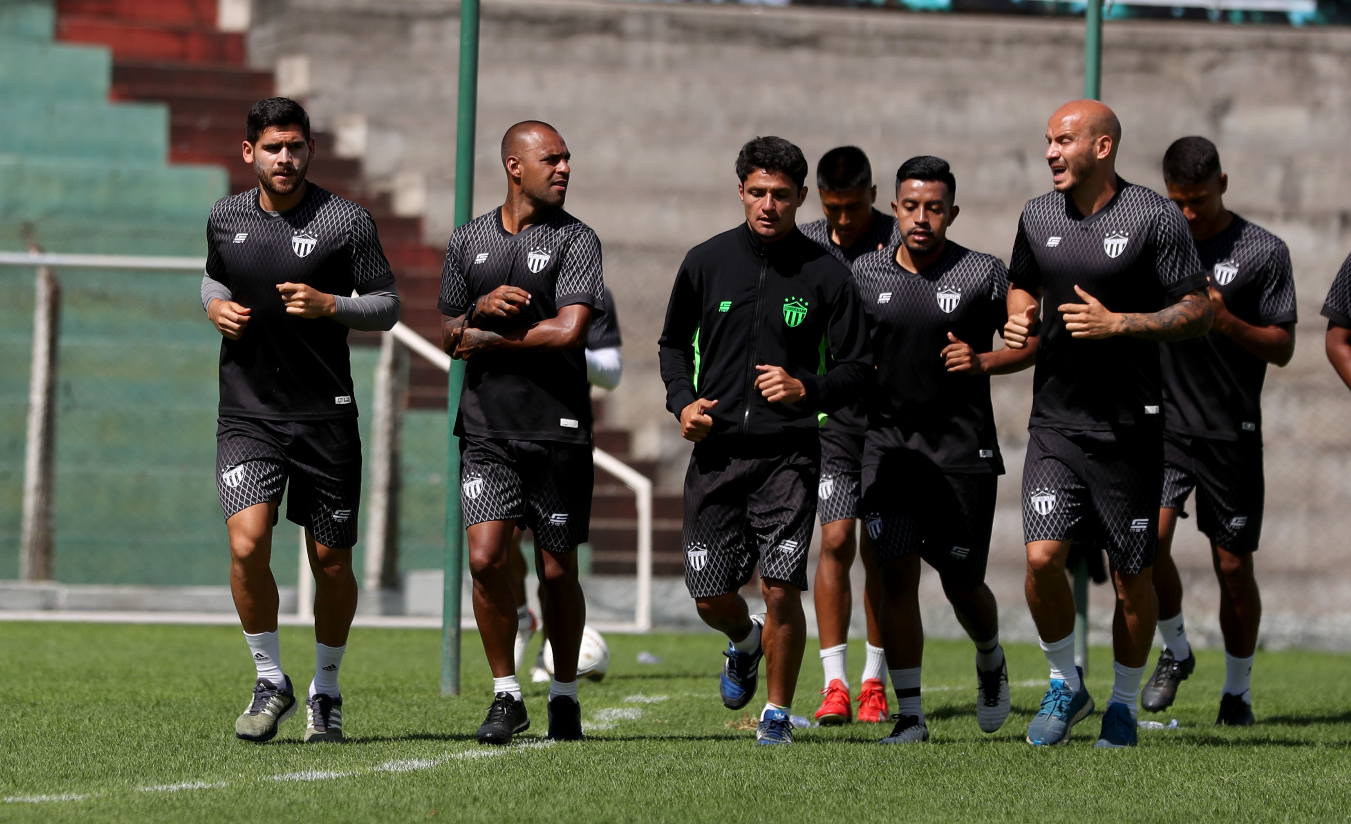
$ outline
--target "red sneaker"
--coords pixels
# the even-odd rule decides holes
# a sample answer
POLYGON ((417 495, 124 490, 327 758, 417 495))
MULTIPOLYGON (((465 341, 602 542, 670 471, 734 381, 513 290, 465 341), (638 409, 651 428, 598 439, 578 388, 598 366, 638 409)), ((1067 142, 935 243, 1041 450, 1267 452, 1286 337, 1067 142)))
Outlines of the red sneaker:
POLYGON ((849 691, 843 682, 834 678, 821 693, 825 697, 820 708, 816 712, 815 717, 820 724, 825 726, 849 723, 852 715, 849 691))
POLYGON ((881 679, 868 679, 863 681, 858 699, 859 706, 858 720, 862 722, 878 723, 887 721, 889 717, 885 687, 881 679))

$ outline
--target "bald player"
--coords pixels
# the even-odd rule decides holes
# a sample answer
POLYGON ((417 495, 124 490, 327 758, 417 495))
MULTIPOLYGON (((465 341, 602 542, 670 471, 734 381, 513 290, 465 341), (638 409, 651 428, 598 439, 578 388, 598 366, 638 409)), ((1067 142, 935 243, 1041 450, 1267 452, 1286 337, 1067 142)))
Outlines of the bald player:
POLYGON ((1213 321, 1207 281, 1185 220, 1175 205, 1152 190, 1123 181, 1114 170, 1122 129, 1113 111, 1097 101, 1081 100, 1061 106, 1048 121, 1046 158, 1052 173, 1053 191, 1025 204, 1012 253, 1005 341, 1012 349, 1023 347, 1042 316, 1023 487, 1028 601, 1050 668, 1050 686, 1026 736, 1034 746, 1067 743, 1073 726, 1095 709, 1074 661, 1074 601, 1064 568, 1073 539, 1107 548, 1117 601, 1113 629, 1115 682, 1097 743, 1099 747, 1135 746, 1138 695, 1158 615, 1151 573, 1158 551, 1158 516, 1163 474, 1163 419, 1159 344, 1204 335, 1213 321))
POLYGON ((517 522, 534 532, 537 571, 547 595, 543 606, 556 658, 548 704, 549 739, 579 741, 582 737, 575 671, 586 607, 577 578, 576 547, 587 539, 593 481, 591 414, 584 348, 591 320, 605 311, 600 242, 592 229, 562 210, 570 178, 570 152, 561 135, 547 123, 528 121, 511 126, 502 140, 502 160, 508 181, 504 205, 455 230, 448 245, 440 297, 443 346, 453 357, 468 361, 455 432, 461 440, 461 499, 467 531, 474 611, 494 680, 494 699, 476 738, 483 743, 504 745, 530 724, 515 671, 514 644, 518 621, 507 558, 517 522))

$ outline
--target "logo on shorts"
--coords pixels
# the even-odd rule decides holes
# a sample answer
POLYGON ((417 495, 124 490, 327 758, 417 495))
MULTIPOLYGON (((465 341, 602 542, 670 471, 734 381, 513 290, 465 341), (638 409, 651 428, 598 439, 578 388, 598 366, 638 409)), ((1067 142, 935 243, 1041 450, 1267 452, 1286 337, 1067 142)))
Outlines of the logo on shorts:
POLYGON ((233 243, 237 244, 241 244, 245 242, 248 236, 248 232, 242 232, 238 233, 234 236, 233 243))
POLYGON ((549 250, 535 249, 529 252, 527 256, 527 265, 530 271, 537 274, 544 270, 552 259, 549 250))
POLYGON ((1124 252, 1128 243, 1128 233, 1114 232, 1105 237, 1103 243, 1104 249, 1109 258, 1115 259, 1124 252))
POLYGON ((882 532, 883 521, 879 514, 869 514, 866 519, 866 528, 869 535, 873 540, 877 540, 882 532))
POLYGON ((1235 516, 1230 521, 1230 528, 1236 530, 1240 530, 1246 527, 1248 520, 1248 516, 1235 516))
POLYGON ((994 450, 984 449, 978 450, 979 458, 994 458, 994 450))
POLYGON ((1147 415, 1156 415, 1160 413, 1160 406, 1156 405, 1145 405, 1144 408, 1144 413, 1147 415))
POLYGON ((1219 285, 1224 286, 1233 282, 1237 275, 1239 270, 1238 264, 1229 258, 1218 262, 1214 265, 1213 272, 1214 281, 1219 285))
POLYGON ((478 476, 471 476, 463 482, 462 487, 464 495, 471 500, 475 500, 479 497, 483 490, 484 483, 482 477, 478 476))
POLYGON ((937 302, 940 309, 945 313, 952 313, 957 307, 961 298, 961 292, 951 287, 946 287, 937 292, 937 302))
POLYGON ((1149 518, 1136 518, 1131 521, 1130 532, 1144 532, 1148 529, 1149 523, 1149 518))
POLYGON ((342 523, 346 522, 350 517, 352 509, 341 509, 339 510, 334 510, 332 518, 335 522, 342 523))
POLYGON ((568 513, 553 513, 548 516, 548 521, 550 525, 557 526, 565 526, 568 520, 568 513))
POLYGON ((293 235, 291 243, 294 252, 298 257, 303 258, 307 256, 313 251, 317 244, 317 238, 306 229, 293 235))
POLYGON ((1246 421, 1242 421, 1241 424, 1241 429, 1244 431, 1256 431, 1257 427, 1256 422, 1246 421))
POLYGON ((833 476, 825 476, 820 479, 818 489, 818 497, 823 500, 828 500, 832 495, 834 487, 834 480, 833 476))
POLYGON ((893 292, 881 292, 878 297, 878 304, 886 304, 890 302, 893 292))
POLYGON ((954 559, 963 560, 971 553, 969 548, 958 546, 952 546, 951 555, 954 559))
POLYGON ((352 400, 351 396, 343 395, 345 396, 336 396, 334 400, 336 405, 347 405, 351 404, 352 400))
POLYGON ((719 313, 725 313, 729 311, 732 305, 732 301, 721 301, 719 305, 719 313))
POLYGON ((1044 488, 1040 488, 1033 491, 1029 498, 1029 502, 1036 513, 1043 516, 1048 515, 1055 509, 1057 498, 1054 490, 1044 488))
POLYGON ((474 264, 476 265, 484 263, 488 260, 490 253, 486 252, 481 252, 476 255, 474 260, 474 264))
POLYGON ((244 479, 245 471, 244 465, 241 464, 230 468, 221 473, 221 481, 227 486, 231 488, 237 488, 244 479))
POLYGON ((795 540, 784 540, 777 547, 778 552, 791 553, 797 550, 800 544, 795 540))
POLYGON ((1058 236, 1052 236, 1047 239, 1045 246, 1049 248, 1054 248, 1058 246, 1061 242, 1062 238, 1058 236))
POLYGON ((692 543, 687 548, 687 562, 691 570, 697 572, 702 571, 705 567, 707 563, 709 553, 707 547, 701 543, 692 543))
POLYGON ((795 297, 789 297, 785 299, 783 307, 783 314, 785 322, 790 328, 794 328, 800 325, 805 319, 807 313, 809 301, 795 297))

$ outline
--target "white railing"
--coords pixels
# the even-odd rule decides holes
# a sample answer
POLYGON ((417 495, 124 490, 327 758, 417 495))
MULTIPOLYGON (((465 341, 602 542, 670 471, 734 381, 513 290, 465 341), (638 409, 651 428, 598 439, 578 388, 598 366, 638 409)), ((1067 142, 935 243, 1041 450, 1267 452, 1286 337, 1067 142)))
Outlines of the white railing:
MULTIPOLYGON (((55 360, 52 344, 57 300, 42 298, 43 290, 54 292, 50 268, 103 269, 175 272, 204 272, 205 258, 185 257, 104 255, 0 251, 0 266, 32 267, 38 270, 39 299, 35 309, 35 340, 30 391, 30 409, 40 413, 30 414, 28 424, 24 513, 25 535, 23 552, 50 563, 50 530, 41 527, 51 519, 51 457, 53 436, 50 417, 55 360), (34 524, 31 536, 27 525, 34 524)), ((396 342, 448 373, 452 359, 446 352, 400 322, 390 332, 384 333, 373 414, 377 448, 372 467, 372 496, 387 504, 392 471, 388 463, 398 430, 395 420, 397 385, 387 377, 395 370, 387 354, 396 342)), ((647 632, 651 627, 653 489, 651 480, 598 447, 593 454, 597 466, 614 476, 635 493, 638 519, 636 619, 631 623, 595 624, 596 629, 623 632, 647 632)), ((373 502, 367 528, 365 576, 368 589, 384 566, 389 507, 373 502)), ((304 530, 299 530, 298 616, 312 618, 314 581, 310 570, 304 530)), ((42 570, 42 563, 28 563, 34 570, 42 570)))

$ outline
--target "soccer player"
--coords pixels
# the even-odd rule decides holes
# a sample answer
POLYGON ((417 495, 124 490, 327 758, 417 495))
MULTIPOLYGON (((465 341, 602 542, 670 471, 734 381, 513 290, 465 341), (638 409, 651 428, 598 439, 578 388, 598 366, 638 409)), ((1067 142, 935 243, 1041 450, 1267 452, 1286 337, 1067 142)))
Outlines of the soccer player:
POLYGON ((505 744, 530 724, 515 671, 514 644, 518 623, 508 560, 514 527, 520 522, 535 535, 536 568, 547 595, 543 605, 556 659, 548 706, 548 737, 555 740, 582 740, 575 672, 586 608, 577 577, 576 546, 587 539, 593 481, 591 411, 583 349, 592 318, 605 312, 600 243, 593 230, 563 210, 570 174, 570 152, 561 135, 547 123, 528 121, 513 125, 502 138, 501 157, 507 177, 505 204, 455 230, 448 245, 440 299, 445 350, 468 363, 455 431, 461 440, 461 501, 467 530, 474 612, 494 679, 494 699, 476 738, 486 744, 505 744))
POLYGON ((976 645, 977 720, 984 732, 998 731, 1010 711, 1007 665, 998 638, 998 604, 984 581, 994 517, 997 477, 1004 472, 990 398, 990 375, 1016 372, 1031 366, 1037 349, 1035 337, 1023 348, 992 351, 992 339, 1006 320, 1007 270, 999 259, 946 240, 947 231, 960 213, 955 201, 956 181, 946 160, 921 155, 908 160, 897 170, 894 209, 899 232, 886 248, 856 259, 853 270, 868 316, 879 389, 868 405, 869 418, 863 460, 863 510, 883 583, 880 613, 887 660, 898 703, 895 729, 883 744, 917 743, 930 738, 919 698, 924 635, 918 598, 921 557, 939 572, 945 593, 959 621, 976 645))
MULTIPOLYGON (((860 405, 854 404, 826 417, 820 428, 821 468, 818 496, 821 541, 814 596, 824 674, 823 700, 815 719, 825 725, 847 723, 852 717, 847 669, 847 636, 850 624, 852 601, 850 571, 855 555, 855 523, 859 515, 861 461, 866 421, 860 405)), ((818 163, 816 180, 825 218, 800 226, 800 231, 849 267, 862 254, 878 251, 892 239, 896 219, 874 208, 877 192, 867 154, 852 145, 829 150, 818 163)), ((866 620, 865 664, 858 701, 858 720, 881 723, 889 717, 885 690, 886 660, 875 610, 880 594, 874 561, 865 532, 858 537, 865 575, 864 609, 866 620)))
POLYGON ((684 511, 685 579, 703 622, 729 636, 720 690, 724 706, 740 710, 756 693, 760 657, 767 660, 768 699, 756 731, 758 744, 792 743, 790 707, 805 645, 805 619, 799 595, 807 588, 806 564, 816 506, 820 448, 816 415, 852 403, 872 377, 865 319, 849 269, 796 229, 794 215, 806 197, 807 164, 799 148, 779 137, 760 137, 745 143, 735 163, 746 222, 690 250, 676 277, 659 346, 661 370, 667 389, 667 408, 679 418, 683 437, 695 443, 686 479, 684 511), (753 617, 738 590, 751 579, 758 558, 767 614, 753 617), (823 345, 832 355, 828 371, 817 375, 823 345))
POLYGON ((343 741, 342 699, 338 676, 358 598, 351 553, 357 538, 362 462, 347 342, 348 329, 389 331, 398 320, 400 299, 368 211, 305 180, 315 149, 306 112, 292 100, 274 97, 254 104, 247 117, 242 156, 256 171, 259 187, 218 201, 207 225, 208 255, 201 293, 204 310, 223 338, 219 367, 218 488, 231 548, 231 590, 257 673, 250 705, 236 722, 236 736, 249 741, 269 741, 298 707, 291 681, 282 671, 277 629, 278 591, 269 565, 273 531, 289 480, 288 520, 303 527, 311 569, 315 576, 316 671, 307 692, 307 742, 343 741))
POLYGON ((1046 156, 1055 190, 1025 204, 1011 258, 1006 344, 1016 349, 1024 346, 1040 309, 1045 308, 1023 480, 1028 603, 1050 666, 1050 687, 1026 734, 1033 745, 1066 744, 1073 726, 1095 708, 1074 661, 1074 601, 1064 570, 1073 539, 1107 547, 1117 602, 1113 629, 1115 681, 1097 747, 1135 746, 1138 694, 1158 616, 1151 571, 1158 552, 1157 516, 1163 477, 1163 428, 1159 343, 1203 335, 1211 326, 1212 312, 1204 274, 1183 216, 1171 202, 1148 189, 1122 181, 1114 169, 1122 129, 1113 111, 1097 101, 1081 100, 1062 105, 1048 120, 1046 156))
POLYGON ((1198 526, 1210 539, 1213 565, 1220 584, 1220 622, 1226 649, 1226 680, 1222 691, 1217 723, 1243 727, 1254 722, 1249 684, 1262 609, 1252 558, 1260 538, 1264 500, 1260 397, 1268 363, 1284 367, 1294 354, 1296 310, 1294 281, 1288 248, 1279 238, 1228 210, 1222 201, 1228 182, 1213 142, 1196 135, 1175 140, 1163 157, 1162 171, 1169 198, 1182 209, 1208 279, 1214 322, 1209 335, 1162 345, 1165 432, 1164 485, 1159 520, 1159 556, 1153 575, 1164 645, 1154 672, 1142 691, 1141 707, 1154 713, 1172 705, 1179 685, 1196 667, 1184 629, 1181 580, 1171 554, 1173 535, 1189 495, 1195 488, 1198 526))
POLYGON ((1325 352, 1333 368, 1346 386, 1351 389, 1351 256, 1347 257, 1335 277, 1320 313, 1329 320, 1325 336, 1325 352))

